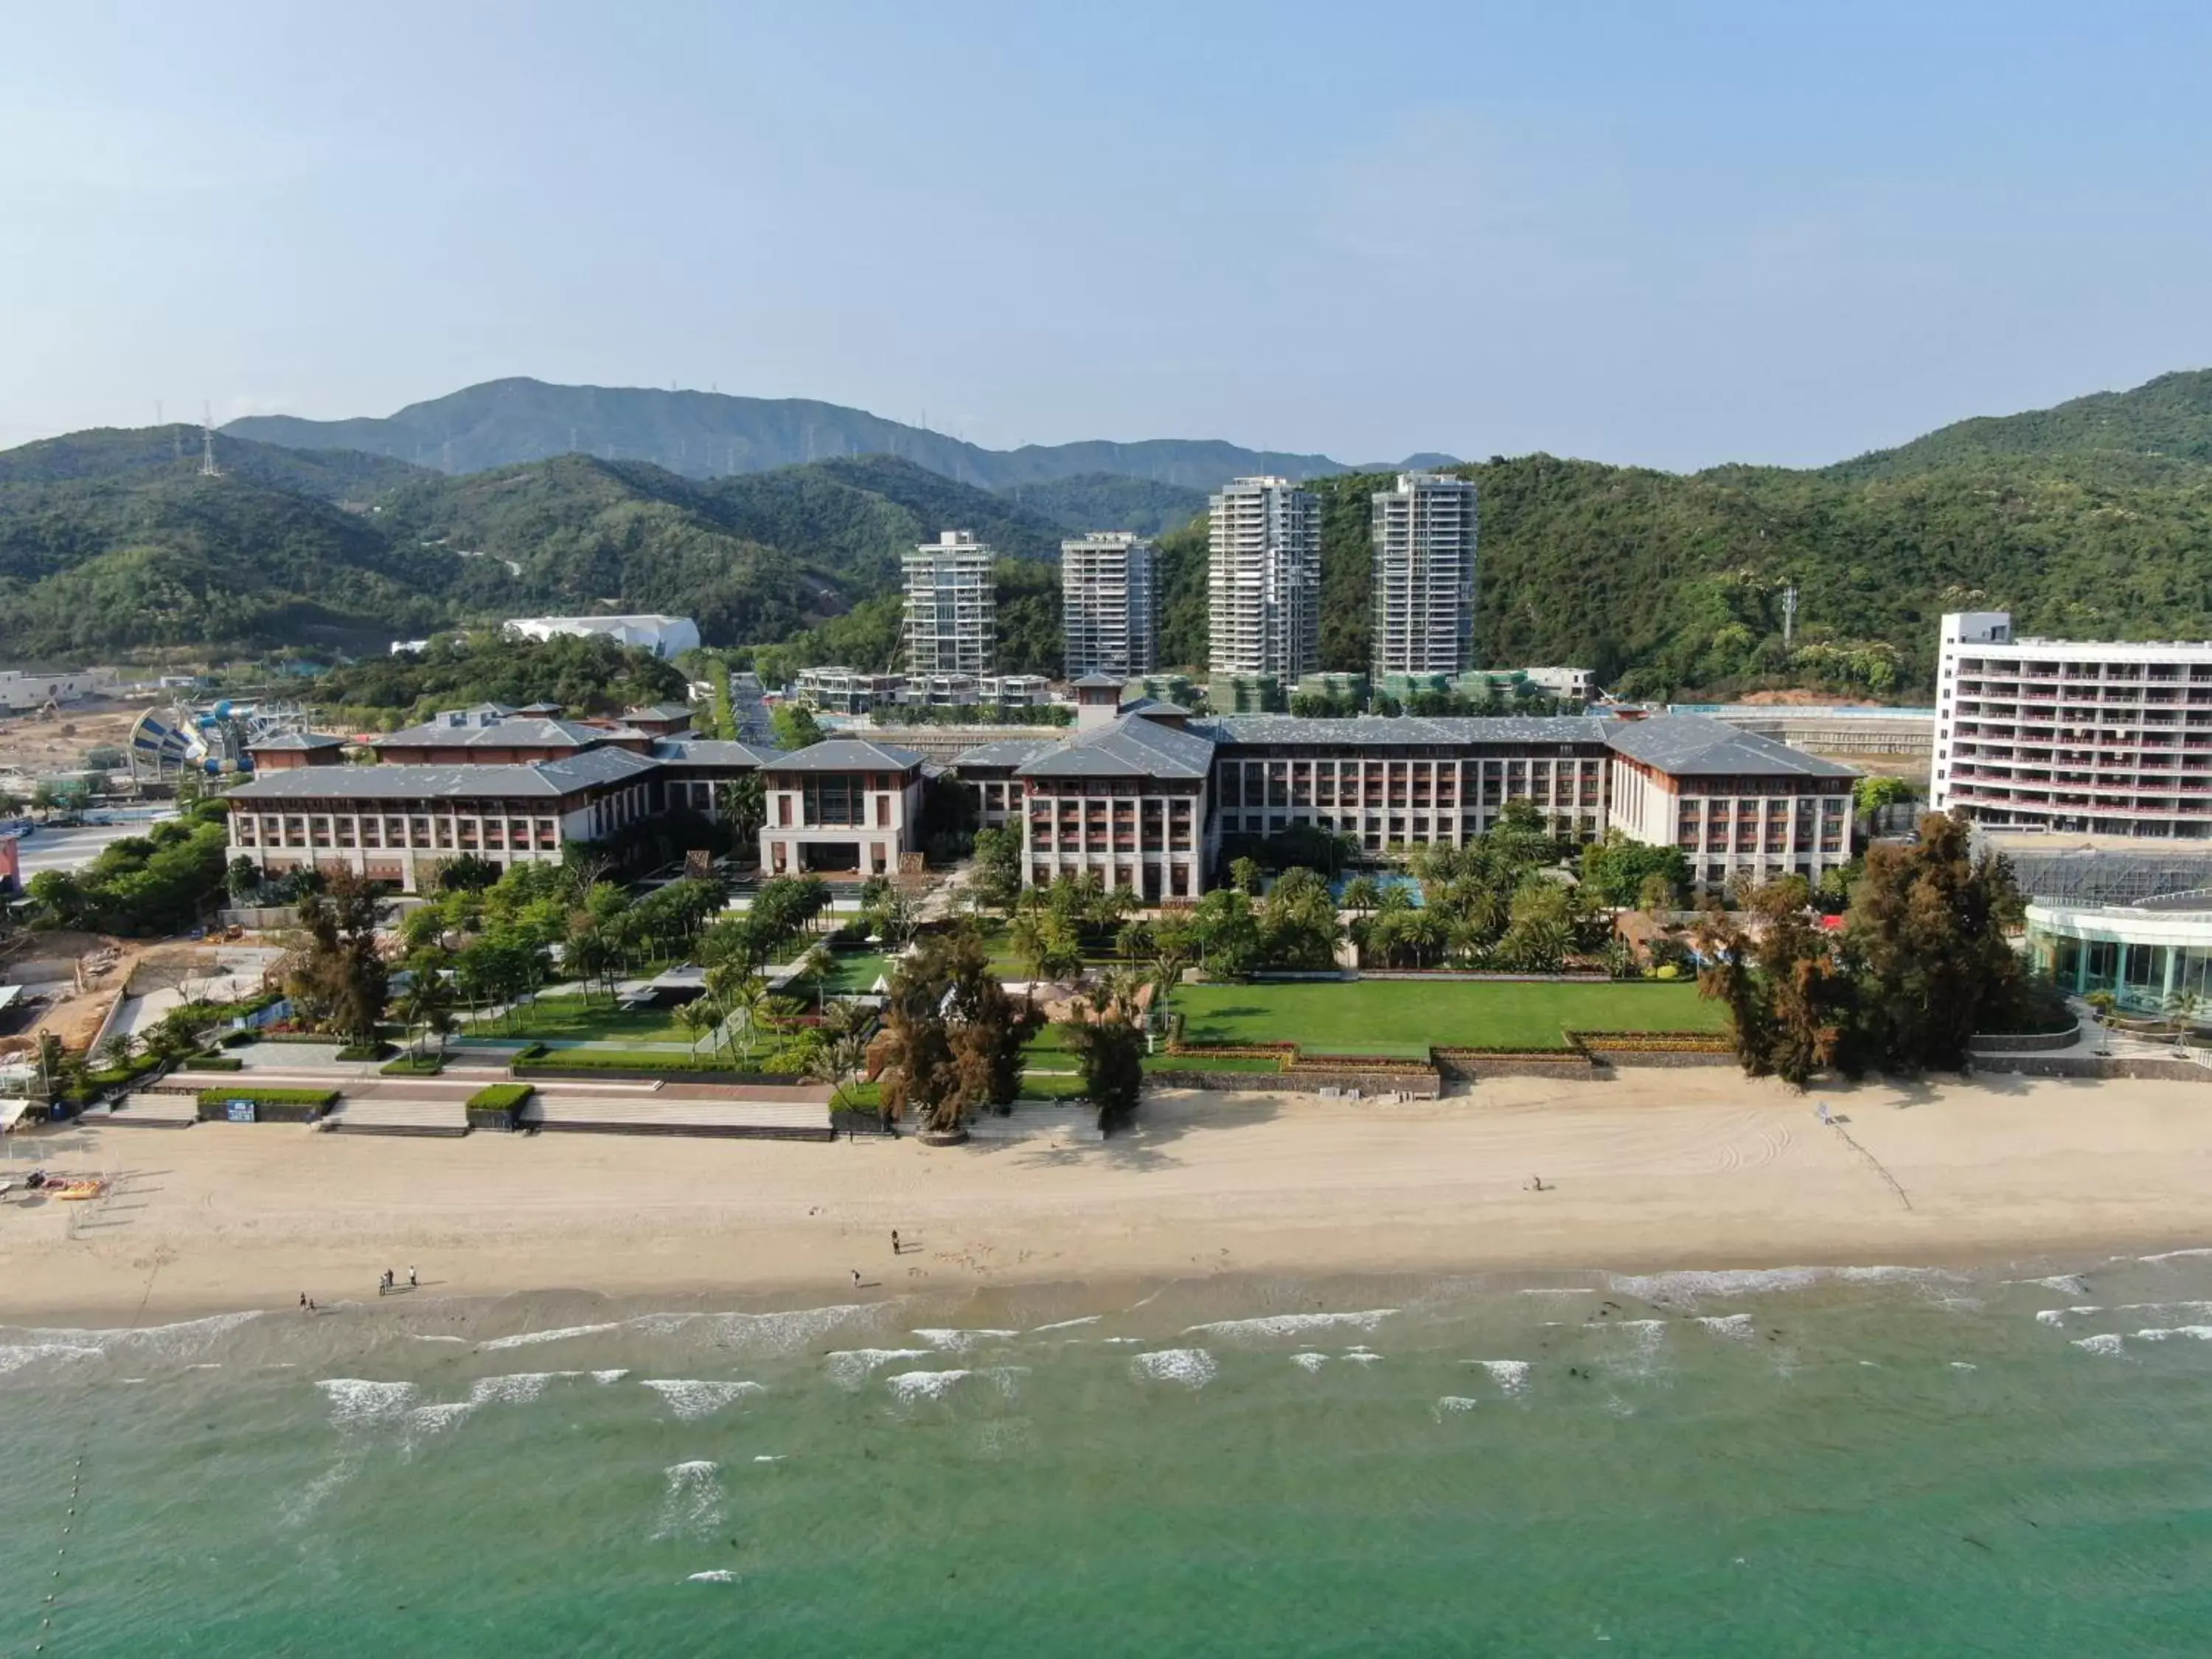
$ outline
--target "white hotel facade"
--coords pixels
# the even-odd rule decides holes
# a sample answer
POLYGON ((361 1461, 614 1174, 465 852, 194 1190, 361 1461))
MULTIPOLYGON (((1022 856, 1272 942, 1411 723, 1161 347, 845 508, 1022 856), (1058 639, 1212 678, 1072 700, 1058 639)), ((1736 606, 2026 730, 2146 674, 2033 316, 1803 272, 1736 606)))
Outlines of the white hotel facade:
POLYGON ((1930 805, 1992 827, 2157 839, 2212 838, 2212 642, 2075 642, 2014 637, 2008 612, 1947 613, 1942 621, 1930 805))
POLYGON ((1477 488, 1471 481, 1425 472, 1399 474, 1393 489, 1377 492, 1371 497, 1372 583, 1371 667, 1376 684, 1386 675, 1460 674, 1473 666, 1478 524, 1477 488))
POLYGON ((1216 676, 1275 676, 1285 684, 1318 670, 1321 568, 1321 510, 1316 496, 1279 476, 1234 479, 1210 499, 1209 567, 1210 671, 1216 676))

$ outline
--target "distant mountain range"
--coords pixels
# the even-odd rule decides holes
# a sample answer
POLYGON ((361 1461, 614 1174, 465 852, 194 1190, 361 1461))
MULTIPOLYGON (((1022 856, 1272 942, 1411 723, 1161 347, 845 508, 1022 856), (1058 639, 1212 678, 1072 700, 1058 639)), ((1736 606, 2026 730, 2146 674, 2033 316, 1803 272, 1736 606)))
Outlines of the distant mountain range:
MULTIPOLYGON (((1218 441, 1160 439, 1124 443, 1096 441, 994 451, 851 408, 805 399, 765 399, 702 392, 559 386, 515 377, 488 382, 402 409, 388 417, 315 422, 287 416, 245 416, 223 428, 232 436, 298 449, 361 451, 453 473, 469 473, 574 453, 609 460, 641 459, 686 477, 709 478, 862 454, 890 454, 979 489, 999 489, 1105 475, 1209 491, 1232 477, 1268 472, 1304 479, 1355 470, 1323 455, 1255 451, 1218 441)), ((1412 465, 1449 465, 1448 456, 1410 457, 1412 465)))
MULTIPOLYGON (((882 666, 896 651, 897 554, 945 528, 969 528, 1017 562, 1001 573, 1001 622, 1008 669, 1055 668, 1058 589, 1047 561, 1071 531, 1127 527, 1159 534, 1164 659, 1202 664, 1206 643, 1204 491, 1227 476, 1261 467, 1304 472, 1323 499, 1323 660, 1329 668, 1364 667, 1367 644, 1367 502, 1383 471, 1210 445, 1120 446, 1201 471, 1156 478, 1095 465, 1097 445, 995 453, 890 423, 842 429, 853 446, 876 433, 928 441, 946 467, 1022 466, 1055 456, 1077 470, 1051 477, 962 478, 909 455, 850 455, 699 477, 643 461, 573 453, 462 472, 483 457, 455 437, 454 475, 393 454, 327 447, 328 427, 300 448, 244 437, 266 420, 238 422, 215 439, 221 477, 199 477, 200 433, 191 427, 80 433, 0 453, 0 664, 87 659, 148 649, 380 651, 389 639, 538 611, 659 610, 691 614, 713 645, 786 643, 785 662, 834 658, 882 666)), ((1793 684, 1839 695, 1924 697, 1932 677, 1935 619, 1943 609, 2010 608, 2024 629, 2087 637, 2212 637, 2212 372, 2195 371, 2021 415, 1962 422, 1902 446, 1814 471, 1724 466, 1687 476, 1536 455, 1457 467, 1481 489, 1478 656, 1486 665, 1574 661, 1637 695, 1720 694, 1793 684), (1792 640, 1782 638, 1779 595, 1794 585, 1801 599, 1792 640)), ((688 394, 586 392, 625 410, 673 407, 688 394)), ((700 398, 702 406, 853 415, 831 407, 700 398)), ((563 389, 502 381, 526 405, 569 408, 563 389)))

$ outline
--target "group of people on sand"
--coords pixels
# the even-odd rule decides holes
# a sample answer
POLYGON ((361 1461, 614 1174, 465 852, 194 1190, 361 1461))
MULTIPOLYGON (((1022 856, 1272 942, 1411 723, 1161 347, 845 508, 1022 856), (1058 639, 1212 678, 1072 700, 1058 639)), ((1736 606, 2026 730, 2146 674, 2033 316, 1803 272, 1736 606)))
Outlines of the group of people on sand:
MULTIPOLYGON (((382 1272, 378 1285, 378 1294, 380 1297, 397 1291, 400 1287, 394 1270, 387 1268, 382 1272)), ((319 1310, 314 1299, 303 1291, 300 1293, 298 1304, 301 1310, 312 1315, 319 1313, 319 1310)), ((406 1270, 406 1288, 411 1291, 420 1286, 416 1268, 411 1265, 406 1270)))

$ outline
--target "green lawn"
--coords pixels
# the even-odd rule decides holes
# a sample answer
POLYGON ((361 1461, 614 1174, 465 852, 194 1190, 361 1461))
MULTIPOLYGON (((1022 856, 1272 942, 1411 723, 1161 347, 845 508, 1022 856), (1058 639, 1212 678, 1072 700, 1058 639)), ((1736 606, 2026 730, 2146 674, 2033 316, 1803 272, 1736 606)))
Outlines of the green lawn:
POLYGON ((1351 982, 1184 986, 1174 992, 1172 1008, 1183 1015, 1186 1043, 1234 1044, 1291 1041, 1308 1052, 1420 1057, 1432 1046, 1557 1048, 1562 1030, 1702 1031, 1725 1030, 1725 1012, 1720 1005, 1701 1000, 1689 983, 1496 981, 1430 982, 1370 980, 1351 982))
POLYGON ((690 1042, 694 1036, 675 1022, 669 1009, 653 1009, 623 1012, 603 997, 586 1001, 575 996, 540 997, 534 1003, 516 1012, 512 1019, 496 1018, 462 1026, 464 1036, 591 1039, 690 1042))
MULTIPOLYGON (((890 977, 894 959, 881 951, 864 951, 836 954, 833 969, 822 979, 821 988, 831 994, 867 993, 878 977, 890 977)), ((812 996, 817 988, 813 978, 801 978, 790 988, 789 995, 812 996)))

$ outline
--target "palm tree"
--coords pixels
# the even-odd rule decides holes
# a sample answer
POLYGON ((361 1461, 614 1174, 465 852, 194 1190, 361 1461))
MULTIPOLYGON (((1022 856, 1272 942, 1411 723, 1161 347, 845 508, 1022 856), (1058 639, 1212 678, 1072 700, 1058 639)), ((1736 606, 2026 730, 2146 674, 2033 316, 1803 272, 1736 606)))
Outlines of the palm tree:
POLYGON ((691 1038, 691 1052, 696 1057, 699 1042, 710 1034, 720 1024, 720 1014, 712 999, 705 994, 675 1008, 672 1016, 674 1020, 691 1038))
POLYGON ((1033 978, 1045 978, 1045 963, 1050 951, 1047 939, 1048 921, 1034 908, 1024 908, 1014 919, 1008 931, 1008 945, 1017 959, 1030 968, 1033 978))
MULTIPOLYGON (((728 994, 728 1006, 732 1015, 743 1014, 742 1021, 733 1022, 742 1026, 744 1056, 750 1062, 757 1044, 758 1028, 770 1005, 770 995, 765 981, 757 975, 746 975, 732 987, 728 994)), ((733 1035, 732 1047, 738 1041, 733 1035)))
MULTIPOLYGON (((453 1030, 453 989, 435 966, 427 961, 414 965, 406 990, 402 994, 396 1010, 404 1024, 411 1028, 421 1028, 425 1036, 434 1034, 440 1038, 440 1054, 444 1054, 446 1036, 453 1030)), ((420 1042, 413 1045, 418 1056, 421 1052, 420 1042)))
POLYGON ((1341 896, 1342 905, 1356 913, 1362 919, 1376 908, 1381 901, 1382 890, 1380 885, 1372 876, 1363 874, 1347 882, 1341 896))
POLYGON ((864 1068, 875 1016, 871 1010, 858 1003, 841 1002, 838 1009, 829 1012, 818 1033, 819 1041, 809 1057, 808 1075, 832 1084, 833 1091, 829 1109, 836 1110, 846 1084, 864 1068))
POLYGON ((817 1011, 826 1006, 826 980, 836 971, 835 954, 823 944, 816 942, 804 953, 798 962, 794 981, 811 981, 817 992, 817 1011))

